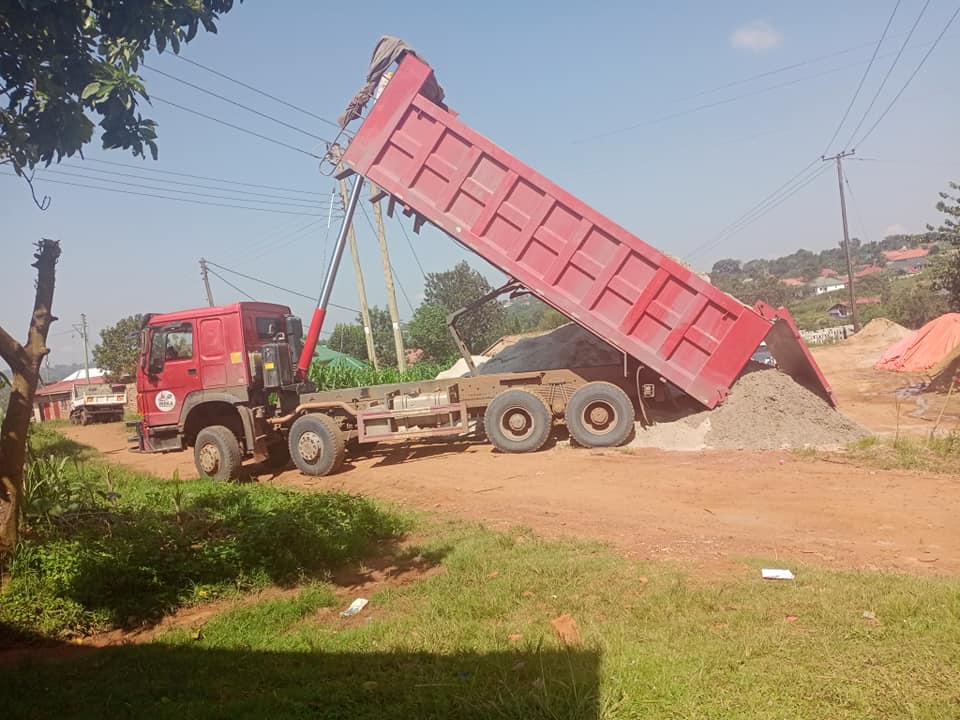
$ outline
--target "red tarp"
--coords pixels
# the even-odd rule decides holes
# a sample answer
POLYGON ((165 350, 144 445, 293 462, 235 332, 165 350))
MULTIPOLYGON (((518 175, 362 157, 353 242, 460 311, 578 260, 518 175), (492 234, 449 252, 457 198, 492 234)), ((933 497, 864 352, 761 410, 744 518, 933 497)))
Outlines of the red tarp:
POLYGON ((929 322, 919 330, 888 348, 876 365, 876 369, 903 372, 920 372, 931 369, 960 345, 960 313, 947 313, 929 322))

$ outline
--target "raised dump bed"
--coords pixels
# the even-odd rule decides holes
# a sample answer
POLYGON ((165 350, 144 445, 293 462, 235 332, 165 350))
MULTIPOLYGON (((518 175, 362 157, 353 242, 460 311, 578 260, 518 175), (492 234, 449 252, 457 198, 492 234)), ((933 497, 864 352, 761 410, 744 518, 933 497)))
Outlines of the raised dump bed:
POLYGON ((536 296, 710 408, 721 402, 755 350, 764 339, 781 368, 834 404, 831 389, 798 334, 788 312, 759 303, 754 309, 744 305, 590 207, 463 123, 454 112, 426 95, 436 86, 430 67, 415 55, 406 54, 341 158, 346 167, 379 185, 391 199, 415 217, 415 230, 427 220, 530 290, 536 296))

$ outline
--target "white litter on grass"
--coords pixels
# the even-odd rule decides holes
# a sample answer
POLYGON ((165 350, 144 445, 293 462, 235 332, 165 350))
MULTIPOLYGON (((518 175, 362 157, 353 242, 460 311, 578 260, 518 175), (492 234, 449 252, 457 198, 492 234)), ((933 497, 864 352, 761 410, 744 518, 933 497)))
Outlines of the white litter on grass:
POLYGON ((793 573, 788 569, 765 568, 761 569, 762 579, 789 580, 796 579, 793 573))
POLYGON ((364 598, 356 598, 348 608, 340 613, 340 617, 350 617, 358 613, 368 604, 368 600, 364 598))

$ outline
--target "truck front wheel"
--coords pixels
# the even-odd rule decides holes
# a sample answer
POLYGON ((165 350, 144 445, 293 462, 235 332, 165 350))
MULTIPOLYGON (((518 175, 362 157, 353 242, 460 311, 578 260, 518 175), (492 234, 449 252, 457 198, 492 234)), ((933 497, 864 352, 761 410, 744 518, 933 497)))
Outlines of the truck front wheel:
POLYGON ((570 435, 584 448, 621 446, 630 436, 634 429, 634 408, 629 396, 620 388, 608 382, 591 382, 575 391, 567 405, 565 416, 570 435))
POLYGON ((203 429, 197 435, 194 451, 196 467, 200 476, 223 481, 237 479, 240 473, 241 465, 241 456, 239 443, 233 431, 224 426, 211 426, 203 429))
POLYGON ((503 452, 514 453, 533 452, 539 450, 548 439, 552 427, 550 411, 542 400, 534 394, 523 390, 513 389, 501 393, 490 402, 484 414, 484 428, 487 437, 496 448, 503 452))
POLYGON ((343 464, 345 456, 345 441, 339 426, 328 416, 321 414, 308 414, 300 417, 293 424, 288 435, 288 444, 291 458, 298 469, 306 475, 315 476, 323 476, 338 471, 343 464))

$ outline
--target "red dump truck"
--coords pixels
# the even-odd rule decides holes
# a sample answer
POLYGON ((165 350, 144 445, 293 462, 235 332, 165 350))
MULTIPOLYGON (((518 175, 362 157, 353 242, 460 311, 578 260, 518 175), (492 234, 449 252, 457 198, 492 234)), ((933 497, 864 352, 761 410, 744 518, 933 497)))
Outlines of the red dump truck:
MULTIPOLYGON (((758 346, 764 341, 781 369, 834 404, 833 394, 784 307, 745 306, 568 193, 462 122, 445 104, 431 68, 412 52, 400 52, 396 71, 380 80, 380 95, 342 155, 341 177, 356 176, 344 219, 305 343, 298 322, 285 307, 244 304, 148 318, 143 331, 140 373, 142 421, 137 424, 138 449, 146 452, 193 448, 200 475, 224 479, 236 476, 243 458, 292 460, 304 474, 325 475, 339 469, 349 448, 369 443, 464 435, 481 431, 502 452, 530 452, 543 447, 555 422, 562 421, 580 446, 599 447, 623 444, 633 432, 636 417, 646 418, 645 405, 665 398, 669 385, 711 408, 720 404, 758 346), (429 222, 511 278, 481 302, 503 293, 530 292, 621 352, 623 362, 610 366, 480 375, 463 378, 316 392, 306 379, 352 219, 365 179, 380 188, 372 200, 412 217, 415 232, 429 222), (182 348, 192 342, 188 358, 168 361, 162 355, 173 332, 182 348), (204 357, 215 357, 226 364, 226 372, 204 372, 204 357), (274 320, 269 332, 257 325, 264 312, 274 320), (213 332, 214 326, 240 328, 234 333, 213 332)), ((450 326, 470 368, 471 356, 456 332, 456 320, 476 304, 451 315, 450 326)))

